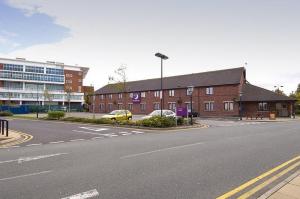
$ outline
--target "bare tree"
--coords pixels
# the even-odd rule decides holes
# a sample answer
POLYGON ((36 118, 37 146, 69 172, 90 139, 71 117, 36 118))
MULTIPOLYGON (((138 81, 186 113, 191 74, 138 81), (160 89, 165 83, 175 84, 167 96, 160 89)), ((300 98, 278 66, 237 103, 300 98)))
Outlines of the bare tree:
POLYGON ((124 111, 125 109, 126 119, 127 117, 127 104, 126 106, 127 98, 127 91, 126 87, 127 79, 127 75, 126 70, 127 72, 127 67, 124 65, 122 65, 114 71, 115 75, 116 76, 110 76, 109 79, 109 84, 115 88, 118 92, 124 93, 124 111))
POLYGON ((47 100, 48 104, 48 110, 50 111, 52 99, 53 99, 53 95, 49 93, 48 89, 46 88, 44 91, 43 96, 44 94, 44 100, 47 100))

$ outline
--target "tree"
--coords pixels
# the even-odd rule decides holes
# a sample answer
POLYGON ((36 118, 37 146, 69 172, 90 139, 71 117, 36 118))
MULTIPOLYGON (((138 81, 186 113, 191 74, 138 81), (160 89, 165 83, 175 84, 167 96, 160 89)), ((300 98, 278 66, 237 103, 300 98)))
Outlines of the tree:
POLYGON ((282 89, 281 91, 278 87, 276 90, 275 88, 275 93, 282 95, 285 95, 286 97, 286 95, 282 89))
POLYGON ((126 116, 127 119, 127 104, 126 106, 127 98, 127 91, 126 87, 127 79, 126 70, 127 72, 127 67, 124 65, 122 65, 114 71, 116 77, 112 76, 109 77, 109 82, 110 86, 112 86, 119 92, 124 93, 124 108, 126 116))
POLYGON ((299 83, 296 91, 296 93, 300 93, 300 85, 299 83))
POLYGON ((71 100, 72 88, 71 87, 67 87, 66 91, 67 95, 68 107, 68 112, 70 112, 71 108, 70 102, 71 100))
POLYGON ((46 88, 44 91, 43 96, 44 94, 44 100, 47 100, 48 104, 48 109, 50 112, 51 104, 51 103, 53 99, 53 95, 49 93, 48 89, 46 88))

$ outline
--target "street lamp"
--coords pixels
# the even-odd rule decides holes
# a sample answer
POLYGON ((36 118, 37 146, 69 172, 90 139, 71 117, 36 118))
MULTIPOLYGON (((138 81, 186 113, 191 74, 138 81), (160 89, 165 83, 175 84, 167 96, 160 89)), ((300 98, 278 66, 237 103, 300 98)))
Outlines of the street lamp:
POLYGON ((36 104, 37 102, 36 111, 36 118, 39 118, 39 85, 38 83, 36 88, 37 88, 36 96, 37 94, 36 99, 36 104))
POLYGON ((161 101, 161 118, 162 116, 162 112, 164 103, 163 96, 163 60, 167 60, 168 58, 167 56, 160 53, 156 53, 155 56, 160 58, 161 60, 161 91, 160 95, 161 101))
POLYGON ((240 120, 242 120, 242 98, 243 94, 242 90, 239 94, 239 98, 240 96, 239 101, 239 110, 240 120))
POLYGON ((193 115, 192 106, 193 108, 192 103, 192 96, 194 88, 194 86, 189 86, 187 89, 187 93, 190 97, 190 105, 191 119, 191 125, 193 125, 193 115))

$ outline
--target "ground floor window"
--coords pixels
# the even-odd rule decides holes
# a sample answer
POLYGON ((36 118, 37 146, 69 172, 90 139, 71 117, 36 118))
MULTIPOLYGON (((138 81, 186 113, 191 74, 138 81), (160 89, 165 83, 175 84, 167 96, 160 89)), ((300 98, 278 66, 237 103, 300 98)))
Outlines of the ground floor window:
POLYGON ((168 105, 168 109, 174 111, 175 113, 176 107, 176 103, 174 102, 169 102, 168 105))
POLYGON ((204 105, 205 111, 213 111, 214 109, 214 102, 205 102, 204 105))
POLYGON ((104 109, 104 104, 102 103, 100 103, 100 111, 103 111, 104 109))
POLYGON ((224 110, 227 111, 233 111, 234 107, 234 102, 224 102, 224 110))
POLYGON ((108 105, 108 110, 111 111, 113 110, 113 105, 114 104, 110 103, 108 105))
POLYGON ((146 104, 145 103, 141 103, 140 106, 141 111, 144 111, 142 112, 146 111, 146 104))
POLYGON ((128 110, 132 110, 133 108, 133 104, 129 103, 128 106, 128 110))
POLYGON ((160 103, 154 103, 154 108, 152 109, 156 110, 159 110, 160 108, 160 103))
POLYGON ((123 105, 124 104, 120 103, 118 105, 118 110, 122 110, 123 109, 123 105))
POLYGON ((260 102, 258 105, 258 110, 261 111, 268 111, 269 109, 268 103, 266 102, 260 102))

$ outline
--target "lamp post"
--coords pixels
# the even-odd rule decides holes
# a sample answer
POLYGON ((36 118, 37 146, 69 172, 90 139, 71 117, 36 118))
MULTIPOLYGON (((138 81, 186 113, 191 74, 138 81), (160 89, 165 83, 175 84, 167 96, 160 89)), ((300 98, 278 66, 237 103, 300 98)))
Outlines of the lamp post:
POLYGON ((239 101, 239 112, 240 120, 242 120, 242 98, 243 94, 242 90, 239 94, 239 98, 240 96, 239 101))
POLYGON ((36 118, 39 118, 39 92, 38 94, 39 89, 38 88, 39 84, 37 84, 37 89, 36 96, 37 94, 36 99, 37 104, 36 111, 36 118))
POLYGON ((162 116, 162 112, 164 104, 163 89, 163 60, 167 60, 169 58, 165 55, 160 53, 156 53, 155 56, 160 58, 161 60, 161 90, 160 94, 161 104, 160 108, 161 106, 161 118, 162 116))
POLYGON ((191 125, 193 125, 193 117, 192 106, 193 108, 192 101, 192 96, 194 88, 194 86, 189 86, 187 89, 188 95, 190 95, 190 105, 191 119, 191 123, 190 121, 191 125))

